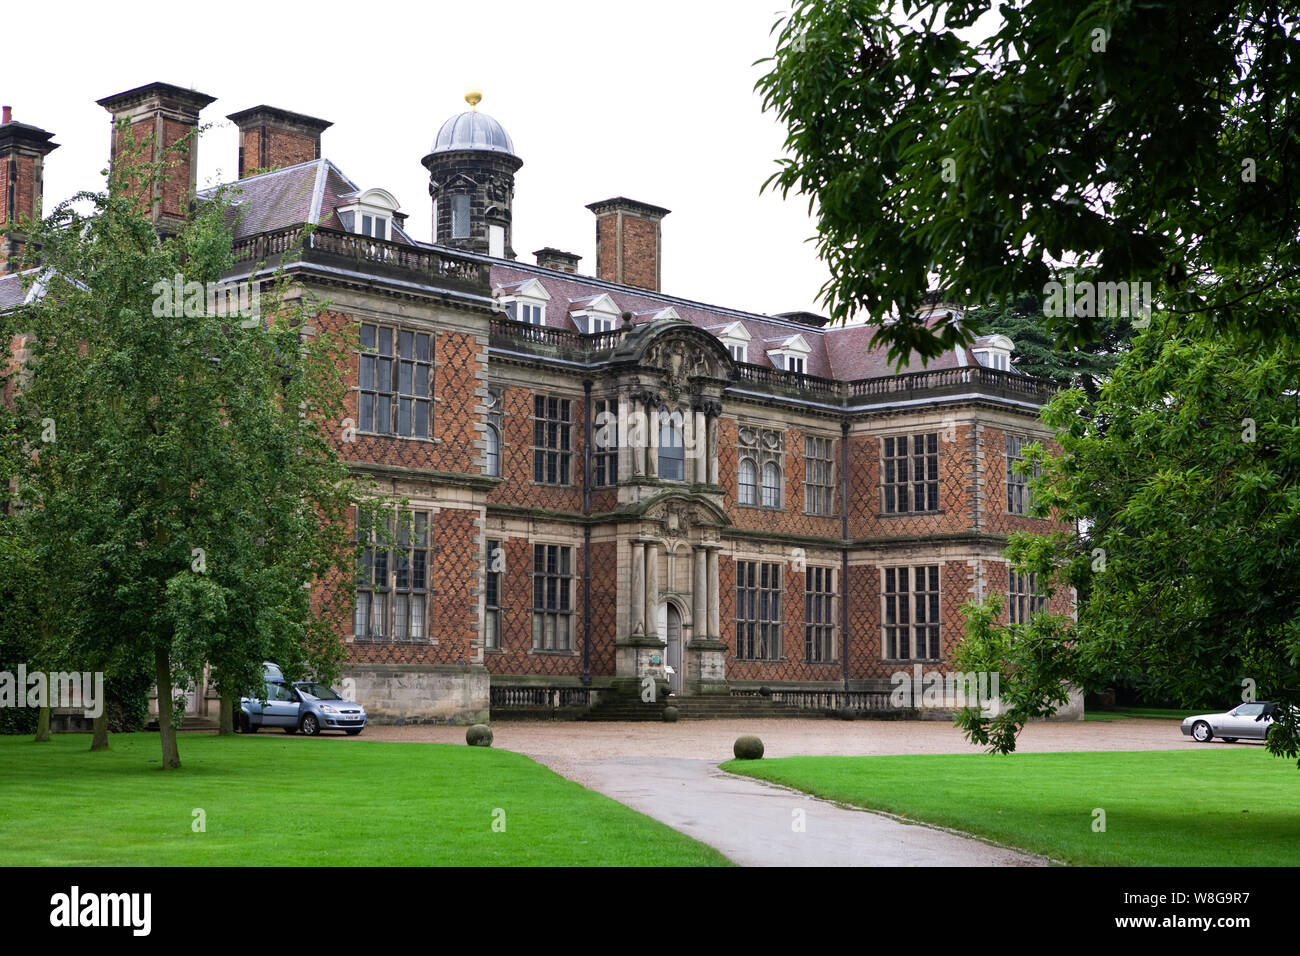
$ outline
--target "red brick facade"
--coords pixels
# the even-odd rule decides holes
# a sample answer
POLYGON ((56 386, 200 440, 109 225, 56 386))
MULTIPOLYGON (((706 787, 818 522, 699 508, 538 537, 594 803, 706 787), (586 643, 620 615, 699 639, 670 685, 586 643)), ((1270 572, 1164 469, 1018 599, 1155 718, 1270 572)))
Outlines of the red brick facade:
MULTIPOLYGON (((906 378, 845 372, 880 367, 854 329, 824 328, 814 317, 756 315, 660 295, 661 221, 669 211, 622 198, 597 203, 597 277, 525 265, 506 258, 482 256, 489 227, 508 220, 517 156, 463 146, 424 157, 435 196, 474 186, 469 234, 456 249, 409 242, 395 228, 387 242, 353 234, 336 212, 358 192, 331 163, 314 163, 324 122, 259 106, 240 115, 243 164, 292 167, 243 181, 246 211, 258 230, 237 236, 235 278, 267 255, 266 238, 318 223, 313 242, 286 265, 303 291, 333 304, 314 319, 316 333, 340 343, 348 396, 332 439, 348 466, 380 496, 428 517, 425 616, 403 633, 389 622, 357 634, 351 615, 337 621, 353 670, 396 719, 463 719, 486 711, 486 684, 570 687, 638 677, 680 652, 688 693, 747 683, 821 687, 879 684, 916 659, 886 659, 881 621, 884 568, 938 567, 940 656, 923 663, 942 669, 963 634, 962 604, 1007 590, 1004 544, 1010 532, 1056 527, 1007 508, 1006 435, 1044 439, 1036 413, 1047 392, 1018 374, 981 367, 968 349, 957 350, 906 378), (586 461, 589 397, 631 409, 677 412, 705 426, 698 455, 638 449, 621 433, 615 486, 594 488, 586 461), (362 325, 431 342, 427 361, 391 352, 393 378, 367 388, 367 401, 429 403, 428 433, 399 436, 375 414, 363 420, 362 325), (737 566, 749 561, 780 566, 779 652, 770 660, 741 659, 737 639, 737 566), (834 585, 831 659, 811 662, 805 652, 805 587, 812 568, 829 568, 834 585), (807 439, 829 440, 830 513, 808 513, 804 484, 807 439), (926 460, 904 462, 906 506, 891 514, 883 494, 886 442, 904 440, 926 460), (776 501, 740 504, 741 456, 780 467, 776 501), (531 323, 506 319, 511 292, 528 283, 545 288, 545 316, 531 323), (766 360, 771 342, 807 341, 806 374, 783 372, 766 360), (581 335, 577 317, 598 296, 613 300, 618 328, 581 335), (543 421, 552 439, 567 424, 567 439, 538 450, 536 398, 567 402, 565 422, 543 421), (733 362, 718 335, 740 324, 751 338, 750 364, 733 362), (548 452, 567 456, 567 481, 537 481, 534 462, 548 452), (534 565, 538 544, 565 556, 567 573, 534 565), (310 209, 276 207, 290 193, 314 197, 310 209), (487 542, 501 541, 505 567, 494 570, 487 542), (486 646, 493 614, 499 614, 496 646, 486 646), (490 581, 495 582, 497 606, 486 604, 490 581), (924 506, 912 511, 915 484, 924 506)), ((164 146, 189 133, 208 97, 161 83, 99 101, 138 139, 159 132, 164 146)), ((194 179, 190 155, 151 201, 160 226, 185 215, 194 179)), ((322 598, 356 599, 355 581, 333 581, 319 589, 322 598)), ((374 591, 397 594, 395 557, 374 591)), ((450 200, 439 202, 439 234, 451 233, 450 200)), ((1058 594, 1051 609, 1068 614, 1071 596, 1058 594)))

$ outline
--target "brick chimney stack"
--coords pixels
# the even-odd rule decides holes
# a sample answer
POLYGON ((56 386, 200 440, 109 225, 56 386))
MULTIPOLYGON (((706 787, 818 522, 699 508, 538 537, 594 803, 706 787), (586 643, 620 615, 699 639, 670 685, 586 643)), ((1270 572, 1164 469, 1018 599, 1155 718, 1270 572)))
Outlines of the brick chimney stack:
POLYGON ((582 257, 572 253, 567 252, 551 247, 545 247, 534 252, 536 262, 539 267, 570 274, 576 274, 578 270, 578 264, 582 257))
MULTIPOLYGON (((165 157, 163 152, 197 128, 200 111, 216 100, 212 96, 160 82, 156 82, 98 100, 98 104, 112 114, 113 124, 110 163, 115 163, 120 150, 127 144, 117 130, 117 123, 125 119, 130 124, 126 134, 136 144, 149 143, 140 159, 145 162, 161 162, 165 157)), ((189 203, 195 190, 197 173, 197 150, 192 142, 184 154, 172 160, 173 164, 166 181, 155 184, 151 196, 147 198, 151 218, 161 232, 176 232, 187 217, 189 203)))
POLYGON ((321 158, 321 134, 334 124, 328 121, 265 105, 261 105, 227 115, 227 119, 235 123, 240 132, 239 161, 238 178, 245 178, 251 171, 283 168, 321 158))
POLYGON ((661 289, 661 221, 671 210, 621 197, 590 204, 586 207, 597 216, 597 278, 656 291, 661 289))
POLYGON ((59 146, 52 141, 53 134, 37 127, 12 121, 12 107, 4 106, 1 114, 3 122, 0 126, 0 275, 15 271, 25 240, 21 233, 12 230, 22 218, 39 218, 42 214, 44 157, 59 146))

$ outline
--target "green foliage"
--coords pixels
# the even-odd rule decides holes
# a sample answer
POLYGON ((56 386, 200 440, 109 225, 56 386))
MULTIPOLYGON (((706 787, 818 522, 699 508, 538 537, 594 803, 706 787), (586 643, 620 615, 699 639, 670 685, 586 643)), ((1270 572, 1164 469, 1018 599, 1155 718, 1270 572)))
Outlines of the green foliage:
POLYGON ((762 758, 764 751, 764 745, 759 737, 752 735, 742 735, 735 740, 733 747, 733 752, 736 759, 741 760, 757 760, 762 758))
POLYGON ((662 713, 662 718, 664 722, 678 722, 680 715, 680 711, 675 707, 670 705, 665 707, 662 713))
POLYGON ((1011 338, 1015 346, 1012 361, 1019 372, 1053 383, 1058 388, 1081 388, 1091 399, 1096 397, 1100 381, 1109 375, 1126 350, 1133 333, 1131 318, 1126 316, 1104 316, 1096 319, 1096 340, 1076 346, 1062 341, 1054 334, 1051 320, 1042 314, 1042 304, 1038 296, 1023 296, 992 306, 967 310, 967 319, 981 328, 984 334, 1001 333, 1011 338))
POLYGON ((963 729, 968 740, 994 752, 1007 753, 1015 750, 1016 737, 1029 720, 1050 716, 1068 701, 1066 682, 1073 678, 1073 649, 1067 627, 1070 619, 1043 613, 1033 615, 1027 624, 999 625, 994 620, 1006 604, 1000 596, 992 595, 980 602, 971 601, 962 607, 966 620, 966 633, 953 655, 952 670, 999 675, 999 698, 994 706, 969 706, 956 711, 955 724, 963 729))
POLYGON ((493 733, 489 726, 482 724, 475 724, 466 729, 466 741, 467 745, 477 747, 491 747, 494 737, 493 733))
MULTIPOLYGON (((1297 327, 1300 309, 1268 310, 1260 295, 1299 273, 1300 151, 1295 148, 1300 75, 1293 66, 1297 27, 1294 9, 1264 0, 1153 0, 1143 3, 1052 4, 1027 0, 798 0, 774 28, 776 47, 756 88, 788 130, 785 153, 768 185, 806 195, 818 219, 817 247, 832 276, 822 293, 831 316, 842 320, 864 310, 876 321, 897 308, 901 318, 876 333, 896 357, 937 355, 976 331, 942 320, 927 329, 912 313, 930 287, 972 304, 1007 295, 1041 294, 1063 267, 1087 266, 1099 280, 1151 282, 1156 299, 1210 330, 1256 338, 1297 327)), ((1100 331, 1093 315, 1064 319, 1062 337, 1073 345, 1096 339, 1100 331)))
POLYGON ((175 686, 191 686, 209 664, 219 693, 232 696, 260 686, 262 660, 277 659, 290 674, 311 670, 327 681, 334 677, 344 652, 330 625, 338 604, 314 605, 311 584, 345 576, 353 565, 347 518, 356 493, 323 425, 340 420, 344 393, 340 343, 306 333, 315 310, 280 274, 260 281, 257 315, 236 314, 205 301, 206 283, 219 283, 232 262, 232 200, 224 193, 195 207, 179 235, 160 236, 132 192, 168 175, 168 163, 149 164, 120 151, 106 193, 82 193, 59 205, 45 221, 26 224, 32 250, 39 250, 39 293, 31 304, 0 318, 0 342, 24 333, 31 351, 16 398, 13 440, 6 450, 17 474, 15 513, 0 539, 16 559, 0 577, 22 615, 7 615, 2 627, 38 661, 105 671, 107 687, 117 674, 134 681, 161 656, 175 686))
MULTIPOLYGON (((1157 315, 1092 401, 1080 390, 1061 392, 1043 409, 1043 420, 1055 432, 1061 453, 1031 448, 1026 466, 1042 468, 1031 484, 1037 508, 1081 529, 1081 534, 1013 535, 1007 553, 1014 564, 1055 584, 1073 584, 1083 595, 1076 627, 1035 620, 1027 630, 1042 643, 1042 655, 1024 654, 1002 686, 1033 701, 1055 679, 1072 679, 1091 691, 1116 671, 1141 673, 1154 696, 1188 705, 1217 700, 1226 708, 1248 698, 1300 704, 1300 364, 1294 343, 1243 351, 1217 337, 1187 329, 1175 316, 1157 315)), ((961 660, 994 662, 1016 633, 975 614, 961 660)), ((1277 755, 1297 756, 1296 721, 1284 711, 1268 748, 1277 755)), ((991 738, 1003 750, 1010 741, 1005 732, 991 738)))

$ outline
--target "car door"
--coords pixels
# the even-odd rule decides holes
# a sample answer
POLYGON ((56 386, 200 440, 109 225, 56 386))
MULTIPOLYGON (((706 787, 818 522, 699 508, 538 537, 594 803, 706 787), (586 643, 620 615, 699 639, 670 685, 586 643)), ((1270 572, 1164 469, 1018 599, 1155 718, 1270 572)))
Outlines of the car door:
POLYGON ((1265 722, 1255 720, 1263 710, 1263 703, 1244 703, 1233 710, 1225 717, 1224 724, 1219 736, 1242 738, 1263 738, 1265 722))
POLYGON ((263 726, 287 727, 285 726, 297 726, 299 713, 299 697, 288 685, 280 683, 267 683, 266 687, 267 701, 263 711, 263 726))

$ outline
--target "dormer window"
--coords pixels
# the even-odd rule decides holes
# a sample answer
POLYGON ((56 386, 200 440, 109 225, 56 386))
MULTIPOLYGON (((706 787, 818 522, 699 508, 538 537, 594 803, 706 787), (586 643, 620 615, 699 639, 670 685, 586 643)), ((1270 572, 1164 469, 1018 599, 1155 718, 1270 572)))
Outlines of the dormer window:
POLYGON ((537 279, 531 279, 499 290, 498 300, 509 318, 516 321, 538 326, 545 325, 546 305, 551 296, 537 279))
POLYGON ((776 347, 768 349, 767 354, 774 367, 781 370, 803 374, 806 370, 807 359, 811 349, 802 334, 796 334, 784 340, 776 340, 776 347))
POLYGON ((1009 337, 999 334, 995 334, 977 339, 972 350, 977 361, 981 366, 1004 371, 1011 371, 1011 355, 1014 349, 1014 343, 1009 337))
POLYGON ((399 206, 393 194, 381 189, 371 189, 359 194, 352 194, 353 201, 338 208, 338 216, 345 229, 356 234, 386 241, 392 238, 391 224, 399 206))
POLYGON ((718 337, 734 361, 744 363, 748 361, 748 346, 751 339, 751 335, 742 323, 738 321, 724 328, 718 337))
POLYGON ((592 333, 613 331, 620 321, 621 309, 607 293, 591 298, 571 301, 571 317, 579 332, 592 333))

